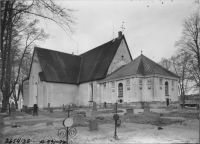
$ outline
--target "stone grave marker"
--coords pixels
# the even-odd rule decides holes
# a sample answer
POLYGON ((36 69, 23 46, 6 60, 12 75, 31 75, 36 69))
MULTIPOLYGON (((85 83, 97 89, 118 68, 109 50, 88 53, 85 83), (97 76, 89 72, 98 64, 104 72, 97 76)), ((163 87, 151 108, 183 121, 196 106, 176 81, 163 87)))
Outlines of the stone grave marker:
POLYGON ((37 104, 34 104, 33 109, 33 116, 38 116, 38 108, 37 104))
POLYGON ((130 115, 134 114, 134 109, 132 108, 127 108, 126 111, 126 115, 130 115))
POLYGON ((73 119, 73 123, 74 121, 73 125, 75 126, 80 125, 84 125, 84 115, 80 114, 78 114, 74 116, 73 119))
POLYGON ((63 103, 63 111, 65 111, 65 105, 63 103))
POLYGON ((47 121, 46 124, 46 126, 53 126, 53 121, 47 121))
POLYGON ((91 117, 91 112, 92 111, 88 110, 86 112, 86 117, 91 117))
POLYGON ((72 104, 72 110, 75 110, 75 104, 72 104))
POLYGON ((168 105, 166 108, 166 110, 171 111, 173 111, 173 106, 172 105, 168 105))
POLYGON ((25 104, 24 108, 24 112, 27 113, 27 106, 25 104))
POLYGON ((150 112, 150 108, 148 107, 146 108, 144 108, 144 112, 145 114, 149 114, 150 112))
POLYGON ((181 110, 182 108, 180 104, 177 108, 177 110, 181 110))
POLYGON ((53 113, 53 108, 51 108, 49 109, 50 113, 53 113))
POLYGON ((50 103, 48 103, 48 107, 47 111, 50 111, 50 103))
POLYGON ((89 127, 90 131, 98 130, 98 124, 96 118, 95 120, 91 120, 89 123, 89 127))
POLYGON ((116 104, 113 104, 113 111, 116 112, 116 104))
POLYGON ((104 108, 108 107, 107 106, 106 104, 108 103, 104 102, 104 108))
POLYGON ((93 106, 92 111, 97 111, 97 109, 96 102, 93 102, 93 106))

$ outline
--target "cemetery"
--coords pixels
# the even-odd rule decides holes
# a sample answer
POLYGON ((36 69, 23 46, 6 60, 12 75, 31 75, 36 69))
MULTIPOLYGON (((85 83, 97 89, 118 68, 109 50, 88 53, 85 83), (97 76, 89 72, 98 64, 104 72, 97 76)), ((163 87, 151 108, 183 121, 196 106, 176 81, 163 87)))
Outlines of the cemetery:
POLYGON ((108 107, 100 107, 94 103, 91 107, 78 107, 75 105, 68 105, 62 108, 55 108, 49 107, 45 109, 39 109, 35 106, 32 111, 28 110, 26 111, 10 110, 10 114, 2 114, 4 122, 3 136, 4 142, 19 141, 21 142, 30 140, 33 143, 44 143, 48 141, 56 143, 69 141, 67 143, 198 143, 198 109, 188 109, 179 107, 169 106, 165 108, 157 108, 157 109, 149 107, 141 108, 137 108, 119 105, 115 103, 108 107))

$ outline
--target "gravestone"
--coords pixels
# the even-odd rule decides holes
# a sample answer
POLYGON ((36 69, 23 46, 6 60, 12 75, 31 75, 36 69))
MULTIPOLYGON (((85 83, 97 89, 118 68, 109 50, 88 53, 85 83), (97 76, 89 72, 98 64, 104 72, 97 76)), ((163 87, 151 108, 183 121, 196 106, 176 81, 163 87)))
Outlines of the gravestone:
POLYGON ((37 104, 34 104, 33 107, 33 116, 38 116, 38 109, 37 104))
POLYGON ((173 111, 173 106, 172 105, 168 105, 166 108, 166 110, 171 111, 173 111))
POLYGON ((98 130, 98 124, 96 118, 95 120, 91 120, 89 123, 89 127, 90 131, 98 130))
POLYGON ((63 111, 65 111, 65 107, 63 103, 63 111))
POLYGON ((26 113, 29 114, 33 114, 33 107, 27 107, 26 113))
POLYGON ((148 107, 146 108, 144 108, 144 112, 145 114, 149 114, 150 112, 150 108, 148 107))
POLYGON ((112 103, 107 103, 107 107, 110 108, 112 108, 112 103))
POLYGON ((78 114, 74 116, 73 119, 73 125, 75 126, 80 125, 84 125, 84 115, 80 114, 78 114))
POLYGON ((93 106, 92 111, 97 111, 97 109, 96 102, 93 102, 93 106))
POLYGON ((50 103, 48 103, 48 107, 47 111, 50 111, 50 103))
POLYGON ((86 112, 86 117, 91 117, 91 112, 92 111, 88 110, 86 112))
POLYGON ((25 105, 23 105, 22 108, 22 112, 25 112, 25 105))
POLYGON ((75 104, 72 104, 72 108, 71 106, 72 110, 75 110, 75 104))
POLYGON ((24 108, 24 112, 27 113, 27 106, 25 104, 24 108))
POLYGON ((47 121, 46 124, 46 126, 53 126, 53 121, 47 121))
POLYGON ((53 108, 51 108, 49 109, 50 113, 53 113, 53 108))
POLYGON ((177 110, 181 110, 182 108, 180 104, 177 108, 177 110))
POLYGON ((134 109, 132 108, 128 108, 127 110, 126 108, 126 113, 127 115, 131 115, 134 114, 134 109))
POLYGON ((104 102, 104 108, 108 107, 106 106, 106 102, 104 102))
POLYGON ((113 111, 116 112, 116 104, 113 104, 113 111))

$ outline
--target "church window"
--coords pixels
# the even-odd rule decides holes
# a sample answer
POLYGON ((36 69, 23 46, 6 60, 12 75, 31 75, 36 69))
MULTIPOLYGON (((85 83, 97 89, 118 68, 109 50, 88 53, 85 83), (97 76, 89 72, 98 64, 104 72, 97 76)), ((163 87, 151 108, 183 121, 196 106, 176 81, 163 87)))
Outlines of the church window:
POLYGON ((119 83, 118 88, 118 97, 123 97, 123 84, 121 83, 119 83))
POLYGON ((106 89, 106 83, 103 84, 104 89, 106 89))
POLYGON ((122 54, 122 57, 121 55, 123 61, 124 57, 122 54))
POLYGON ((165 82, 165 96, 169 96, 169 91, 168 82, 165 82))
POLYGON ((140 77, 139 82, 139 84, 142 85, 142 79, 140 77))
POLYGON ((149 79, 151 78, 147 79, 147 84, 151 84, 151 79, 149 79))
POLYGON ((172 88, 174 85, 174 81, 172 79, 172 88))
POLYGON ((151 89, 151 86, 148 86, 148 89, 151 89))
POLYGON ((162 86, 162 78, 161 79, 160 77, 159 82, 162 86))
POLYGON ((115 82, 111 82, 112 87, 115 87, 115 82))
POLYGON ((130 90, 130 87, 127 87, 127 90, 130 90))
POLYGON ((130 79, 127 79, 126 82, 127 85, 130 85, 130 79))

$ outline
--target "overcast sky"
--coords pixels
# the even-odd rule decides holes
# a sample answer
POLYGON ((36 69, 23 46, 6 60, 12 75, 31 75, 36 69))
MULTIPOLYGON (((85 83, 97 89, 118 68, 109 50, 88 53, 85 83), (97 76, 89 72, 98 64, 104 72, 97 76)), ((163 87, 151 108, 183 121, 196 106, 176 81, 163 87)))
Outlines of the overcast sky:
POLYGON ((174 47, 175 41, 179 40, 181 35, 182 29, 182 21, 188 17, 197 10, 198 6, 197 4, 194 4, 194 0, 165 0, 161 1, 157 0, 153 0, 153 2, 143 0, 139 1, 134 0, 132 1, 105 1, 101 2, 97 1, 55 1, 58 3, 68 7, 73 8, 77 10, 74 14, 77 19, 76 23, 78 23, 73 27, 76 29, 76 33, 72 36, 75 41, 78 42, 78 46, 75 42, 70 39, 69 37, 60 27, 53 23, 48 23, 48 28, 47 32, 50 32, 51 37, 43 43, 38 46, 68 53, 73 53, 77 54, 77 47, 78 49, 78 55, 92 49, 109 41, 113 38, 113 31, 116 38, 121 28, 123 21, 125 29, 124 34, 129 48, 132 55, 133 59, 137 57, 141 54, 141 49, 143 52, 143 54, 158 63, 162 57, 170 58, 177 48, 174 47))

